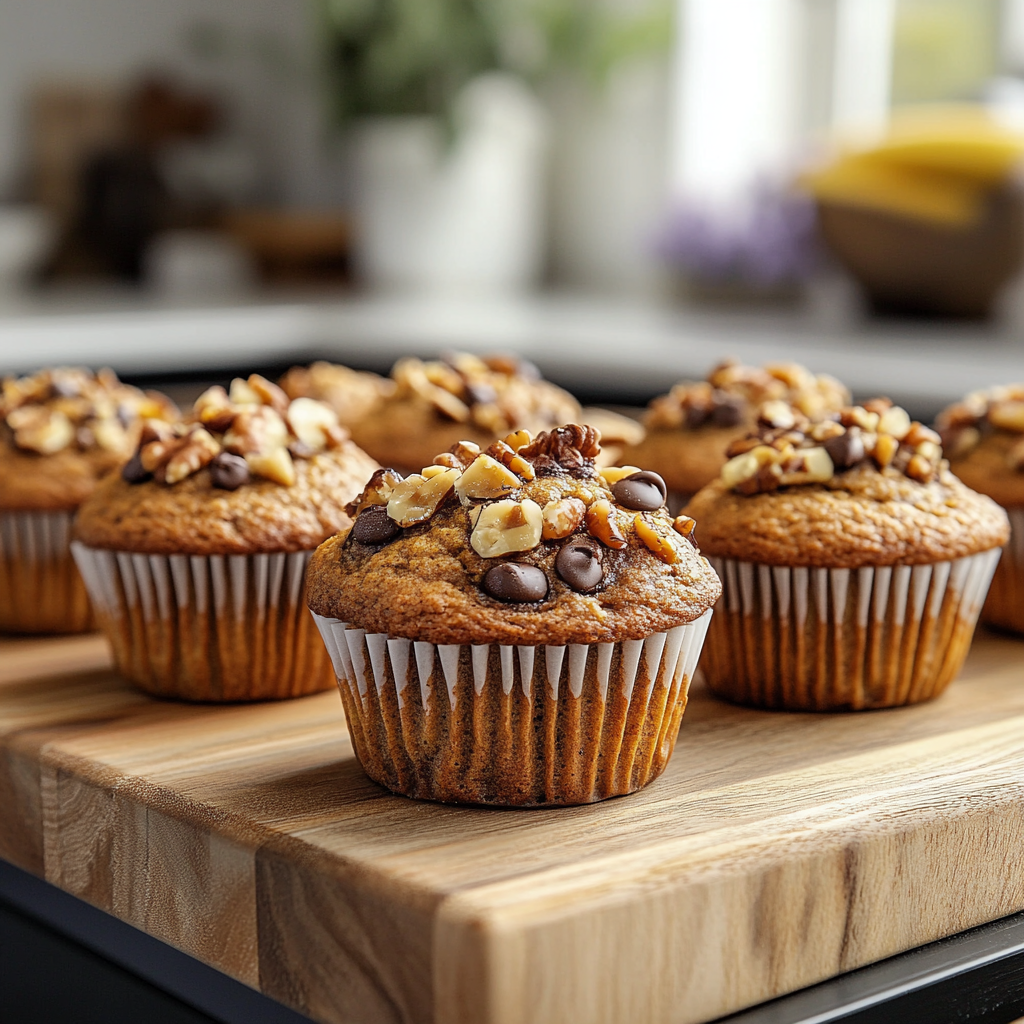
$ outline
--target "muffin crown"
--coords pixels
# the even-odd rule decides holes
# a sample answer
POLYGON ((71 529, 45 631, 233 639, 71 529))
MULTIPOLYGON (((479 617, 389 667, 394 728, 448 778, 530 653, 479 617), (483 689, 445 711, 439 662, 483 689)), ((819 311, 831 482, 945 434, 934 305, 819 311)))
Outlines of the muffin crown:
POLYGON ((199 397, 186 421, 174 425, 155 418, 145 422, 137 451, 121 473, 125 481, 135 485, 151 479, 168 486, 176 485, 209 466, 213 487, 232 491, 258 477, 288 487, 296 482, 295 459, 307 459, 319 453, 341 449, 349 435, 339 424, 336 413, 327 405, 309 398, 290 399, 281 388, 255 373, 246 380, 235 378, 229 392, 219 386, 211 387, 199 397))
POLYGON ((650 430, 695 429, 702 427, 736 427, 753 419, 759 407, 768 402, 781 402, 791 406, 810 419, 819 419, 838 410, 851 400, 849 392, 839 381, 827 375, 815 375, 798 363, 769 364, 761 368, 744 365, 734 360, 726 360, 715 367, 703 382, 683 382, 674 386, 668 394, 655 399, 651 404, 644 423, 650 430))
POLYGON ((1008 442, 1005 446, 1005 465, 1011 470, 1024 473, 1024 382, 969 393, 962 401, 948 407, 937 418, 936 425, 951 458, 958 459, 969 455, 990 433, 1008 434, 1008 442))
POLYGON ((310 575, 310 606, 320 614, 348 621, 372 631, 442 643, 588 643, 638 638, 698 618, 720 595, 720 582, 697 550, 693 519, 683 516, 673 520, 665 508, 666 488, 660 476, 633 467, 597 468, 601 439, 594 428, 572 424, 533 436, 523 429, 481 451, 472 441, 456 444, 420 473, 404 477, 392 470, 379 470, 348 509, 356 522, 351 531, 331 539, 318 550, 310 575))
POLYGON ((493 355, 482 358, 468 353, 449 353, 440 360, 425 362, 413 357, 398 360, 392 371, 396 399, 420 399, 428 403, 440 418, 458 423, 466 423, 497 435, 522 427, 555 425, 577 418, 580 407, 568 393, 544 380, 532 363, 514 356, 493 355))
POLYGON ((4 378, 0 395, 0 414, 10 445, 22 452, 45 456, 65 451, 103 451, 117 457, 128 457, 136 441, 133 429, 142 418, 157 416, 169 420, 176 418, 177 410, 171 401, 157 392, 145 392, 122 383, 110 369, 102 369, 95 374, 84 368, 60 367, 41 371, 31 376, 4 378))
POLYGON ((731 444, 726 452, 730 459, 721 470, 722 484, 743 494, 764 493, 788 486, 824 483, 858 466, 897 472, 924 485, 935 479, 943 460, 940 438, 936 432, 918 422, 912 422, 907 412, 883 397, 855 406, 847 406, 833 416, 815 423, 780 401, 762 405, 755 431, 731 444))

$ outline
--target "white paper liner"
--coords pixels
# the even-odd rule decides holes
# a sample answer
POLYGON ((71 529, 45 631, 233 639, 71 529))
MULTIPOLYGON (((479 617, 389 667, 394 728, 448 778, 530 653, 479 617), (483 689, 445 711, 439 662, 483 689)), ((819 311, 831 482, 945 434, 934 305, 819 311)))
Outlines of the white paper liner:
POLYGON ((671 753, 680 716, 712 614, 710 610, 693 622, 643 639, 611 643, 551 646, 439 645, 363 631, 342 621, 313 614, 338 677, 355 749, 369 775, 391 789, 414 796, 459 802, 527 805, 588 802, 636 790, 660 774, 671 753), (577 757, 588 735, 592 764, 582 764, 577 757), (546 723, 539 733, 532 726, 539 702, 546 723), (575 727, 577 740, 567 739, 575 727), (502 763, 498 747, 508 755, 502 763))
POLYGON ((940 692, 959 670, 1001 552, 996 549, 952 561, 924 565, 835 569, 768 566, 719 558, 708 558, 724 584, 719 616, 709 638, 705 672, 710 688, 730 699, 762 706, 815 709, 891 706, 928 698, 940 692))
POLYGON ((1002 555, 995 572, 989 593, 981 614, 982 621, 999 627, 1024 633, 1024 507, 1011 507, 1006 510, 1010 523, 1010 538, 1002 550, 1002 555))
POLYGON ((61 511, 0 512, 0 629, 31 632, 77 632, 93 628, 93 618, 83 583, 73 562, 69 548, 73 513, 61 511))
POLYGON ((304 598, 305 574, 311 551, 241 555, 158 555, 93 549, 75 541, 70 545, 103 627, 111 639, 119 671, 150 692, 196 700, 229 701, 290 697, 330 688, 334 682, 330 664, 313 629, 304 598))

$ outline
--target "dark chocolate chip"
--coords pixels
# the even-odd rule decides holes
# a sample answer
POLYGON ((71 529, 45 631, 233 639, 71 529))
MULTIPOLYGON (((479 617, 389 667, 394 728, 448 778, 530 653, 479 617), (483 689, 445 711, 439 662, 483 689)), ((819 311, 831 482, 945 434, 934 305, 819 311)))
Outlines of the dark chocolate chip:
POLYGON ((688 405, 685 411, 685 419, 687 427, 691 429, 695 429, 705 424, 711 415, 711 409, 702 405, 688 405))
POLYGON ((504 563, 491 568, 485 575, 482 582, 483 589, 491 596, 499 600, 509 602, 534 602, 542 600, 548 593, 548 579, 539 567, 514 563, 504 563))
POLYGON ((865 450, 862 438, 859 432, 848 431, 843 434, 830 438, 824 442, 823 446, 830 457, 836 470, 843 470, 848 469, 865 459, 865 450))
POLYGON ((494 387, 486 383, 482 382, 471 383, 467 382, 465 386, 466 394, 467 399, 470 405, 485 404, 494 403, 497 399, 497 392, 494 387))
POLYGON ((137 484, 149 480, 153 474, 146 470, 141 461, 141 452, 137 450, 128 462, 123 467, 121 473, 122 479, 130 484, 137 484))
POLYGON ((725 428, 739 425, 743 420, 745 409, 745 404, 742 398, 736 396, 724 395, 720 398, 716 397, 715 404, 711 416, 712 423, 716 426, 725 428))
POLYGON ((576 591, 588 591, 594 589, 603 580, 602 555, 600 547, 588 539, 577 538, 569 541, 563 546, 556 557, 555 568, 559 577, 576 591))
POLYGON ((243 457, 226 452, 222 452, 214 458, 210 465, 210 472, 212 485, 217 488, 232 491, 250 481, 250 473, 248 465, 243 457))
POLYGON ((665 504, 667 496, 667 487, 663 479, 656 473, 649 471, 640 471, 617 481, 611 488, 617 502, 626 508, 637 511, 656 511, 665 504))
POLYGON ((386 506, 376 505, 364 509, 357 518, 353 527, 352 536, 358 542, 369 545, 376 545, 385 543, 395 537, 400 531, 398 524, 388 515, 386 506))

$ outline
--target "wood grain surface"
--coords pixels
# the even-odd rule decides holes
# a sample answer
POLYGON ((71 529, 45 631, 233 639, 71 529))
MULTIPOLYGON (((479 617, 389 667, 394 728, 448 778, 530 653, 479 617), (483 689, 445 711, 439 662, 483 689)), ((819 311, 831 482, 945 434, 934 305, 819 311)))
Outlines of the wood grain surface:
POLYGON ((637 795, 589 807, 526 811, 479 810, 418 803, 391 795, 366 779, 353 757, 337 693, 263 705, 208 707, 154 700, 131 689, 110 670, 104 641, 96 637, 0 642, 0 855, 322 1021, 528 1024, 704 1021, 1024 908, 1024 642, 981 634, 960 680, 938 701, 912 708, 837 716, 759 712, 720 704, 695 685, 674 757, 663 777, 637 795))

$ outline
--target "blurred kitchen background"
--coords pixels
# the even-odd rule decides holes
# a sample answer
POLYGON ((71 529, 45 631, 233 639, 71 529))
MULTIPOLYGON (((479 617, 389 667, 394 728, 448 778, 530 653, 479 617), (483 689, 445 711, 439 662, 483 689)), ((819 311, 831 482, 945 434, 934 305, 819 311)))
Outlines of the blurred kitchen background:
POLYGON ((0 372, 22 371, 55 361, 111 366, 130 379, 156 383, 203 382, 242 368, 275 369, 318 356, 382 371, 400 354, 453 348, 518 350, 586 399, 636 405, 729 354, 752 362, 791 357, 844 378, 859 395, 887 392, 924 417, 968 388, 1024 377, 1024 204, 1019 166, 1024 150, 1024 2, 1020 0, 34 0, 0 4, 0 372))

